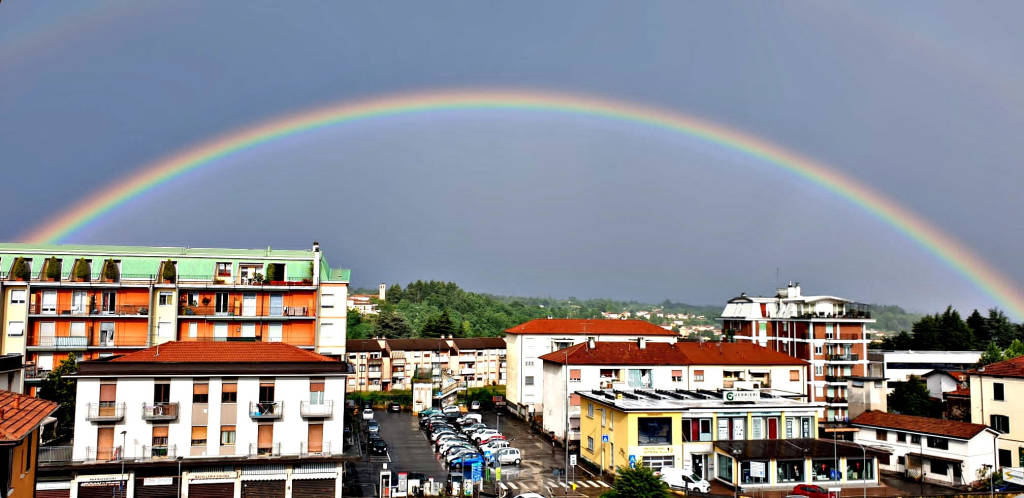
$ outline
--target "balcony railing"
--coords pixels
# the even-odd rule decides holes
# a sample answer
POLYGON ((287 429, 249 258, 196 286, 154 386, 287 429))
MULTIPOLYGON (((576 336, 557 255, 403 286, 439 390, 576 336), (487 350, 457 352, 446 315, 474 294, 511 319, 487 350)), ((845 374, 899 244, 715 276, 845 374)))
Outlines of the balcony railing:
POLYGON ((276 419, 281 418, 283 411, 283 402, 265 401, 259 402, 250 402, 249 412, 252 419, 276 419))
POLYGON ((826 375, 825 378, 826 382, 846 382, 847 378, 847 376, 843 375, 826 375))
POLYGON ((262 446, 257 443, 250 443, 249 448, 249 457, 262 456, 281 456, 281 443, 274 443, 268 446, 262 446))
POLYGON ((31 307, 31 313, 37 315, 60 316, 149 316, 149 307, 146 305, 135 305, 91 306, 87 305, 77 306, 44 307, 40 302, 31 307))
POLYGON ((161 402, 163 403, 143 404, 143 412, 142 419, 150 421, 170 421, 178 419, 179 405, 177 402, 161 402))
POLYGON ((40 464, 70 462, 72 454, 72 446, 40 446, 38 450, 38 460, 40 464))
POLYGON ((311 418, 325 418, 333 416, 333 401, 328 400, 321 403, 312 403, 308 401, 302 401, 300 404, 300 413, 302 417, 311 418))
POLYGON ((293 286, 310 286, 314 284, 311 278, 295 277, 291 277, 281 281, 270 281, 253 277, 203 274, 178 274, 177 279, 179 286, 186 287, 193 286, 197 284, 206 285, 245 286, 268 287, 293 286))
POLYGON ((122 454, 121 447, 104 448, 86 447, 86 452, 85 461, 89 462, 102 461, 114 461, 122 459, 122 454))
POLYGON ((47 377, 50 371, 40 368, 34 364, 30 363, 25 365, 25 375, 26 379, 31 380, 36 380, 41 379, 47 377))
POLYGON ((833 334, 833 337, 830 338, 826 337, 825 341, 859 341, 865 338, 859 334, 833 334))
POLYGON ((88 345, 88 338, 84 336, 41 336, 34 341, 30 341, 31 346, 47 347, 60 350, 75 349, 85 349, 88 345), (37 343, 32 345, 31 342, 37 343))
POLYGON ((176 445, 150 446, 144 445, 142 448, 142 460, 154 460, 173 459, 177 457, 176 445))
POLYGON ((222 307, 202 305, 181 305, 179 308, 179 315, 215 316, 228 317, 250 318, 273 317, 315 317, 314 311, 311 307, 301 306, 284 306, 279 308, 273 307, 257 311, 248 312, 249 310, 239 310, 230 305, 226 310, 222 307))
POLYGON ((859 355, 855 354, 828 354, 827 357, 829 361, 859 361, 859 355))
POLYGON ((331 442, 329 441, 322 442, 319 448, 315 447, 309 447, 307 443, 303 441, 300 441, 300 456, 306 457, 311 456, 324 456, 331 455, 331 442))
POLYGON ((125 406, 125 402, 99 402, 97 403, 88 403, 86 419, 90 421, 97 422, 118 421, 124 419, 125 406))
POLYGON ((842 403, 847 403, 848 401, 846 397, 838 397, 834 396, 832 397, 826 397, 826 402, 829 403, 833 403, 837 404, 842 403))

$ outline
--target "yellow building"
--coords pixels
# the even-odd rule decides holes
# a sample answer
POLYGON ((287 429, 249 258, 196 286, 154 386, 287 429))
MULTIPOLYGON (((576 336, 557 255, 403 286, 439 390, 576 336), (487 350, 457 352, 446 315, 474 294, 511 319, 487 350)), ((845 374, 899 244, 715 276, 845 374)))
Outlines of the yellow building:
POLYGON ((45 421, 58 408, 56 403, 11 392, 0 390, 0 474, 3 478, 0 482, 5 497, 18 498, 30 498, 35 496, 35 480, 38 461, 40 428, 45 421))
POLYGON ((877 451, 848 443, 814 439, 824 403, 809 403, 750 390, 691 391, 683 390, 599 390, 578 392, 581 399, 581 460, 603 472, 615 472, 616 467, 642 465, 653 468, 678 467, 708 480, 716 479, 730 485, 759 488, 791 488, 797 484, 811 483, 827 487, 856 483, 860 485, 877 485, 877 451))
POLYGON ((998 452, 997 463, 999 467, 1024 467, 1024 356, 1013 359, 991 364, 968 372, 970 376, 971 423, 986 425, 1000 433, 997 442, 998 452))

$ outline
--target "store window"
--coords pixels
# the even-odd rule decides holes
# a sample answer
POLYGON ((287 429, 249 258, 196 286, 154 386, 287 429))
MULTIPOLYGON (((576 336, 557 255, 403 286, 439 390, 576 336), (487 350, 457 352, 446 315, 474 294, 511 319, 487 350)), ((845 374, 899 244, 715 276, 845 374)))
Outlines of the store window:
POLYGON ((873 459, 869 458, 868 459, 848 457, 846 471, 848 480, 872 480, 874 476, 873 459))
POLYGON ((769 462, 766 460, 752 460, 740 462, 741 482, 744 484, 765 484, 769 482, 768 477, 769 462))
POLYGON ((804 482, 804 477, 803 473, 804 467, 804 460, 787 460, 777 462, 777 481, 781 483, 785 483, 804 482))
POLYGON ((644 417, 637 420, 638 442, 639 445, 667 445, 672 444, 672 419, 668 417, 644 417))
POLYGON ((661 456, 643 456, 640 464, 658 473, 663 467, 675 467, 674 455, 665 455, 661 456))
POLYGON ((727 482, 732 482, 733 476, 733 461, 729 456, 722 454, 717 454, 717 463, 716 467, 717 471, 717 476, 721 479, 727 482))
POLYGON ((835 465, 835 460, 831 459, 813 460, 812 466, 813 472, 813 481, 837 481, 841 479, 841 474, 835 465))

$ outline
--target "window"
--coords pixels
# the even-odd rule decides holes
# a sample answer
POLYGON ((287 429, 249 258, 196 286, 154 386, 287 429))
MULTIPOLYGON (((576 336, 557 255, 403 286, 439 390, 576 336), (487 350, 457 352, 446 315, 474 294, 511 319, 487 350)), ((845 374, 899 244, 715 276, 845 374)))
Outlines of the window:
POLYGON ((215 295, 215 313, 228 313, 229 309, 228 300, 228 293, 224 292, 217 292, 215 295))
POLYGON ((113 314, 116 309, 116 291, 102 291, 101 311, 105 314, 113 314))
POLYGON ((203 426, 193 426, 191 433, 191 446, 205 446, 207 441, 207 427, 203 426))
POLYGON ((742 461, 740 464, 740 470, 741 482, 744 484, 766 484, 770 475, 768 474, 769 464, 768 460, 754 460, 752 461, 742 461), (759 464, 763 472, 762 476, 756 477, 752 475, 751 468, 752 464, 759 464))
POLYGON ((524 366, 529 367, 535 366, 534 365, 534 361, 532 360, 527 360, 526 362, 525 360, 524 366))
POLYGON ((927 447, 932 448, 946 450, 948 449, 948 440, 944 438, 938 437, 928 437, 927 442, 927 447))
POLYGON ((163 403, 168 403, 170 399, 170 384, 168 380, 164 379, 165 380, 160 380, 154 383, 154 391, 153 400, 154 404, 163 403))
POLYGON ((324 405, 324 398, 325 382, 323 378, 310 378, 310 404, 317 405, 324 405))
POLYGON ((813 481, 837 481, 841 479, 841 473, 835 466, 835 460, 830 458, 828 459, 813 460, 812 465, 813 481))
POLYGON ((165 291, 161 291, 158 295, 158 305, 163 306, 169 305, 173 304, 172 293, 165 291))
POLYGON ((227 338, 228 334, 228 328, 227 324, 217 323, 214 326, 214 339, 222 339, 227 338))
POLYGON ((815 368, 815 374, 816 376, 820 376, 823 375, 823 366, 821 365, 816 365, 815 368))
POLYGON ((823 353, 823 351, 822 346, 815 346, 814 350, 816 355, 822 355, 823 353))
POLYGON ((26 299, 26 290, 22 289, 15 289, 11 290, 10 299, 11 304, 24 304, 26 299))
POLYGON ((833 329, 833 324, 826 324, 826 339, 833 339, 834 332, 833 329))
POLYGON ((8 324, 8 336, 20 336, 24 335, 24 321, 9 321, 8 324))
POLYGON ((218 262, 216 266, 217 276, 220 277, 230 277, 232 270, 232 264, 228 262, 218 262))
POLYGON ((594 416, 594 406, 592 403, 588 403, 588 417, 593 418, 594 416))
POLYGON ((859 458, 847 457, 847 466, 846 470, 848 480, 869 480, 874 478, 873 459, 871 458, 864 459, 863 457, 859 458))
POLYGON ((569 372, 569 381, 572 382, 580 382, 581 380, 581 370, 579 369, 570 369, 569 372))
POLYGON ((904 456, 901 456, 897 457, 897 464, 903 466, 901 465, 905 465, 905 458, 904 456))
POLYGON ((680 382, 684 379, 683 378, 682 370, 672 370, 671 375, 672 373, 671 377, 673 382, 680 382))
POLYGON ((644 417, 637 420, 638 442, 639 445, 667 445, 672 444, 672 437, 671 430, 672 420, 668 417, 644 417))
POLYGON ((308 443, 308 452, 313 453, 318 453, 323 451, 323 424, 316 424, 310 423, 308 426, 308 433, 307 437, 308 443))
POLYGON ((208 391, 209 385, 206 383, 194 383, 193 388, 193 403, 208 403, 208 391))
POLYGON ((704 371, 702 370, 694 370, 693 375, 693 380, 696 382, 703 382, 704 380, 704 371))
POLYGON ((911 443, 914 444, 920 444, 920 435, 912 434, 911 437, 911 443))
POLYGON ((799 370, 790 370, 790 381, 799 381, 800 379, 800 374, 799 370))
POLYGON ((996 401, 1004 401, 1004 387, 1003 383, 993 383, 993 399, 996 401))
POLYGON ((222 385, 222 403, 237 403, 237 382, 224 382, 222 385))
POLYGON ((1000 467, 1012 467, 1012 452, 1007 449, 999 449, 998 454, 998 461, 1000 467))
POLYGON ((283 295, 279 293, 274 293, 270 295, 270 316, 281 316, 284 314, 283 299, 283 295))
POLYGON ((152 426, 152 456, 167 456, 168 436, 168 426, 152 426))
POLYGON ((588 436, 587 439, 587 447, 588 451, 593 452, 594 450, 594 441, 593 437, 588 436))
POLYGON ((1009 417, 1004 415, 990 415, 990 427, 994 430, 1001 433, 1008 433, 1010 428, 1009 423, 1009 417))
POLYGON ((199 297, 197 292, 188 292, 184 294, 184 301, 187 306, 198 306, 199 302, 199 297))
POLYGON ((335 297, 333 293, 321 293, 321 308, 333 308, 335 304, 335 297))
POLYGON ((717 465, 716 465, 718 477, 728 482, 732 482, 733 468, 733 461, 730 456, 722 454, 717 454, 717 465))
POLYGON ((272 450, 273 436, 273 424, 264 424, 258 426, 258 436, 257 440, 258 454, 270 454, 272 450))
POLYGON ((534 384, 534 376, 525 376, 525 379, 524 384, 527 386, 533 386, 534 384))
POLYGON ((191 338, 197 338, 198 332, 198 323, 196 322, 189 322, 188 325, 188 336, 191 338))
POLYGON ((112 322, 101 322, 100 327, 100 346, 115 346, 115 324, 112 322))
POLYGON ((804 462, 801 460, 783 460, 776 463, 777 471, 777 482, 782 483, 786 483, 803 482, 803 478, 804 462))
POLYGON ((641 465, 649 468, 658 473, 663 467, 674 467, 675 461, 673 455, 668 455, 666 456, 643 456, 641 460, 641 465))
POLYGON ((222 425, 221 428, 220 445, 234 445, 236 441, 236 427, 233 425, 222 425))
POLYGON ((906 433, 899 432, 895 434, 897 435, 897 441, 905 443, 906 441, 906 433))
POLYGON ((931 459, 929 472, 934 474, 945 475, 948 473, 948 463, 944 461, 935 459, 931 459))
POLYGON ((888 439, 886 430, 878 429, 875 430, 876 436, 876 440, 883 441, 887 441, 888 439))
POLYGON ((269 323, 268 326, 268 342, 282 342, 283 340, 282 329, 283 331, 283 324, 279 323, 269 323))

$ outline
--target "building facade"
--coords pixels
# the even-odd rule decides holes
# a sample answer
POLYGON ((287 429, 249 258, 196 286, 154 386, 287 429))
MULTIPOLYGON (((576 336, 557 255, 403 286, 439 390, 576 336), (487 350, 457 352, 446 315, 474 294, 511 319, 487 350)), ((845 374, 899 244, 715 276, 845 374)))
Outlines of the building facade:
POLYGON ((222 341, 238 338, 267 342, 281 342, 324 353, 344 354, 347 292, 350 271, 329 268, 317 243, 309 250, 253 250, 156 247, 0 244, 0 354, 24 354, 29 389, 72 352, 80 359, 93 359, 131 352, 169 341, 222 341))
POLYGON ((39 444, 42 427, 57 408, 56 403, 31 397, 5 390, 0 390, 0 489, 5 497, 14 498, 33 498, 35 494, 35 484, 38 464, 39 444))
POLYGON ((922 377, 933 370, 964 371, 973 367, 979 361, 982 351, 907 351, 870 351, 869 357, 876 374, 886 378, 890 382, 906 382, 912 376, 922 377))
POLYGON ((806 388, 815 401, 826 402, 825 420, 840 422, 848 419, 848 394, 845 381, 852 376, 863 376, 867 374, 867 345, 870 341, 866 334, 867 324, 874 322, 866 305, 835 296, 804 296, 798 283, 791 283, 785 288, 779 289, 774 297, 756 297, 743 294, 727 302, 720 318, 724 335, 739 341, 750 341, 760 345, 810 362, 812 372, 806 388))
POLYGON ((506 330, 508 381, 506 385, 506 397, 508 409, 524 417, 535 416, 543 413, 543 363, 540 356, 591 340, 602 342, 636 341, 642 337, 651 342, 673 342, 679 337, 677 333, 662 328, 648 322, 638 320, 572 319, 535 319, 506 330))
POLYGON ((979 480, 985 479, 993 463, 993 451, 996 432, 983 425, 954 421, 873 411, 869 411, 858 416, 850 424, 858 429, 854 436, 854 442, 888 451, 892 455, 880 462, 880 469, 903 474, 908 477, 951 486, 967 486, 979 480))
MULTIPOLYGON (((95 360, 81 363, 78 371, 74 437, 67 459, 51 457, 45 470, 55 475, 71 475, 68 489, 95 491, 95 487, 125 487, 129 498, 148 483, 169 488, 180 484, 183 494, 233 496, 236 490, 283 493, 286 487, 311 489, 341 497, 345 379, 348 365, 336 359, 282 343, 173 341, 105 361, 95 360), (109 472, 124 461, 128 470, 111 480, 109 472), (181 459, 183 478, 167 464, 181 459), (294 483, 307 478, 316 482, 294 483)), ((47 452, 56 456, 62 449, 50 447, 47 452)))
POLYGON ((642 338, 636 342, 605 342, 589 341, 541 356, 539 360, 544 361, 543 428, 560 439, 565 439, 567 421, 570 440, 578 441, 580 426, 580 397, 577 392, 604 389, 668 389, 695 390, 752 389, 804 401, 808 362, 750 343, 648 342, 642 338))
POLYGON ((348 391, 375 391, 408 390, 412 388, 412 379, 417 373, 435 383, 442 383, 446 378, 465 387, 481 387, 506 384, 506 347, 504 338, 448 338, 383 339, 349 340, 347 346, 347 358, 355 370, 349 380, 348 391))
POLYGON ((987 365, 968 371, 970 385, 969 389, 971 421, 976 424, 985 424, 999 433, 998 442, 997 463, 1000 468, 1013 467, 1018 474, 1024 466, 1024 356, 987 365))

